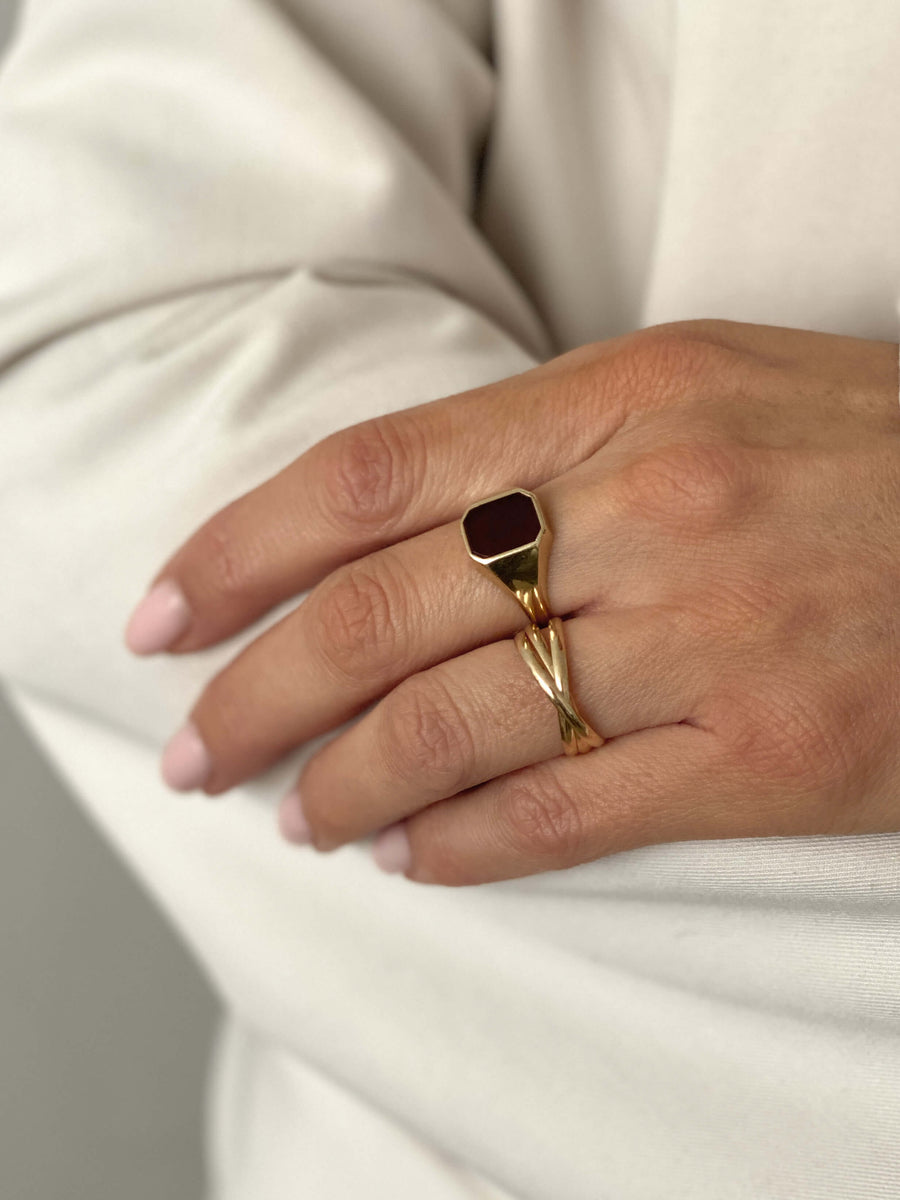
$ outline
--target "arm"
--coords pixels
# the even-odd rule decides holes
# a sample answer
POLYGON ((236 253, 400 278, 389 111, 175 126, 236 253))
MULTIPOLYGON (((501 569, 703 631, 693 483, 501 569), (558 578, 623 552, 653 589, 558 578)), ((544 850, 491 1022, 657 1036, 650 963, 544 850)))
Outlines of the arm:
POLYGON ((155 742, 169 731, 193 689, 235 652, 235 644, 137 671, 120 638, 125 618, 156 565, 198 522, 341 425, 522 371, 550 350, 529 304, 471 223, 473 162, 490 120, 492 81, 478 23, 423 0, 396 0, 377 6, 330 2, 295 5, 293 16, 262 0, 199 0, 130 6, 126 15, 117 0, 33 0, 0 80, 0 175, 5 181, 0 230, 6 260, 0 283, 0 511, 7 604, 0 635, 0 674, 63 704, 155 742))

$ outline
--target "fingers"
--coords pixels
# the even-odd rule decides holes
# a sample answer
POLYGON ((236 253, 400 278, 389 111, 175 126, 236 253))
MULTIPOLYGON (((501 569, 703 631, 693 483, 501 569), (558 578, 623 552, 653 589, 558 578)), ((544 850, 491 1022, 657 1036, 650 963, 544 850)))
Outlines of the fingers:
POLYGON ((730 831, 752 823, 752 796, 747 796, 746 781, 732 764, 715 734, 688 724, 673 724, 631 732, 579 757, 555 759, 496 779, 462 795, 436 803, 389 830, 387 837, 404 827, 407 839, 405 875, 413 881, 451 886, 474 885, 567 868, 639 846, 675 841, 738 836, 730 831))
MULTIPOLYGON (((189 728, 175 736, 163 755, 163 776, 175 789, 202 788, 215 795, 264 770, 290 750, 346 721, 407 677, 487 643, 510 637, 524 624, 516 599, 469 561, 456 520, 341 567, 315 588, 301 605, 255 639, 209 683, 191 711, 189 728)), ((661 459, 644 466, 642 477, 620 476, 634 495, 626 507, 599 468, 587 482, 575 471, 539 491, 555 538, 548 573, 548 607, 556 615, 668 604, 673 614, 696 604, 682 574, 666 557, 680 551, 677 516, 693 544, 698 527, 718 523, 732 540, 730 491, 724 498, 718 477, 703 489, 686 472, 698 473, 695 461, 686 463, 661 459), (652 533, 660 518, 666 521, 668 538, 647 569, 648 523, 652 533), (675 499, 666 474, 678 470, 675 499), (643 515, 648 506, 654 515, 649 523, 643 515)), ((687 561, 691 578, 707 569, 694 550, 687 561)))
POLYGON ((764 326, 764 336, 739 322, 687 321, 656 326, 579 347, 519 375, 357 424, 319 442, 272 477, 211 516, 162 566, 128 624, 125 643, 136 653, 187 652, 208 646, 239 631, 277 605, 311 587, 335 567, 455 518, 472 502, 515 485, 535 489, 585 461, 614 438, 627 419, 686 397, 717 399, 732 386, 746 386, 745 371, 734 376, 742 348, 746 356, 790 358, 800 339, 825 336, 764 326))
MULTIPOLYGON (((405 677, 477 646, 512 634, 523 625, 523 615, 514 597, 476 569, 467 556, 456 522, 371 555, 331 574, 301 605, 254 640, 210 681, 190 711, 188 730, 175 735, 163 755, 163 776, 171 786, 182 789, 203 786, 207 794, 217 794, 260 772, 298 745, 346 721, 405 677)), ((564 602, 570 598, 557 573, 552 594, 564 602)))
MULTIPOLYGON (((264 770, 298 745, 343 723, 408 677, 487 643, 510 637, 523 625, 523 616, 515 598, 469 560, 456 520, 341 567, 315 588, 302 604, 251 642, 209 683, 191 710, 188 726, 172 738, 163 755, 163 778, 175 789, 201 788, 216 795, 264 770)), ((657 583, 668 585, 669 573, 645 571, 631 524, 604 503, 602 482, 589 487, 566 478, 542 488, 540 498, 555 536, 547 583, 549 610, 561 616, 579 611, 584 605, 651 604, 661 599, 657 583)))
POLYGON ((189 713, 189 725, 204 747, 206 770, 202 779, 180 775, 178 734, 163 754, 163 776, 175 788, 202 786, 209 795, 219 793, 260 772, 296 746, 344 722, 404 676, 522 625, 516 601, 472 568, 456 526, 447 525, 335 571, 294 610, 254 640, 208 683, 189 713))
POLYGON ((135 653, 194 651, 232 635, 278 604, 308 588, 340 564, 454 519, 473 501, 511 486, 535 488, 586 458, 610 437, 620 420, 621 394, 588 387, 575 366, 588 348, 595 358, 611 352, 620 338, 601 347, 582 348, 512 378, 358 424, 324 439, 268 480, 216 513, 187 540, 154 576, 148 595, 130 618, 125 641, 135 653))
MULTIPOLYGON (((515 598, 469 560, 457 521, 384 549, 335 571, 306 597, 303 603, 256 638, 211 680, 192 708, 187 729, 176 734, 163 753, 163 776, 170 785, 181 790, 200 786, 215 795, 265 769, 296 746, 340 724, 394 687, 401 679, 488 642, 511 636, 523 625, 523 615, 515 598)), ((553 485, 541 497, 550 519, 568 530, 556 545, 548 575, 547 600, 559 614, 573 611, 594 594, 589 572, 573 570, 579 530, 589 519, 589 510, 571 488, 553 485)))
MULTIPOLYGON (((562 748, 556 710, 534 679, 510 638, 485 646, 406 679, 355 725, 325 746, 306 765, 297 790, 283 800, 282 829, 298 829, 298 814, 288 810, 299 806, 318 850, 329 850, 399 820, 427 806, 494 778, 561 755, 562 748)), ((571 693, 582 716, 603 736, 610 739, 636 729, 682 721, 696 712, 709 689, 715 672, 714 656, 698 645, 682 617, 668 609, 641 609, 573 619, 565 623, 571 693)))

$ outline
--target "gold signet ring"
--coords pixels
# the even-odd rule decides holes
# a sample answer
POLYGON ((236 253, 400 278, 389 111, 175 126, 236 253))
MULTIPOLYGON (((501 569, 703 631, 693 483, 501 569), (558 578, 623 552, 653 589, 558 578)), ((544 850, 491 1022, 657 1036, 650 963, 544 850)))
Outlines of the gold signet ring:
POLYGON ((564 749, 570 755, 582 753, 603 744, 605 739, 588 725, 576 708, 569 689, 568 665, 562 620, 550 616, 545 598, 547 561, 552 534, 536 495, 524 489, 511 489, 469 506, 460 521, 464 543, 471 559, 514 595, 529 618, 530 626, 516 635, 515 644, 534 677, 556 707, 564 749))
POLYGON ((552 535, 537 498, 532 492, 521 489, 510 489, 470 506, 461 518, 461 528, 467 551, 474 562, 487 571, 514 594, 532 623, 542 626, 550 618, 544 598, 547 560, 552 535))

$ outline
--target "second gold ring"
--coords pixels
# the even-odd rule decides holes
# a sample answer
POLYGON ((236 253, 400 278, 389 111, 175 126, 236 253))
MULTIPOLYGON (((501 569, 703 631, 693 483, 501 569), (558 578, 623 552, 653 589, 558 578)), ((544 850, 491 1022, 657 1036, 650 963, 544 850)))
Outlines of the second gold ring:
POLYGON ((580 715, 569 691, 568 666, 562 620, 550 615, 545 597, 547 564, 552 534, 536 494, 519 488, 498 493, 469 507, 460 520, 462 535, 469 557, 505 588, 513 593, 529 619, 529 627, 516 634, 515 644, 534 677, 556 707, 564 750, 568 754, 579 754, 603 744, 604 740, 580 715))

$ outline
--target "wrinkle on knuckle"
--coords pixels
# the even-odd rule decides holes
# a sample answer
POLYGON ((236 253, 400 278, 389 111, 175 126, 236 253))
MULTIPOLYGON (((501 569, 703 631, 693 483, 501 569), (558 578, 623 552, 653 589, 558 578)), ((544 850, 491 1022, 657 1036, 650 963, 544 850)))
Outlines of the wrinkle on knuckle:
POLYGON ((550 773, 534 770, 529 781, 517 781, 511 785, 504 802, 502 817, 504 832, 514 851, 538 860, 564 864, 576 861, 582 848, 585 834, 583 817, 577 804, 550 773))
POLYGON ((383 703, 380 732, 381 753, 390 777, 407 783, 428 782, 445 794, 454 794, 462 789, 475 754, 474 738, 467 719, 459 703, 440 680, 435 670, 427 676, 410 678, 399 685, 383 703))
POLYGON ((361 680, 380 676, 396 650, 398 629, 404 627, 408 617, 403 588, 390 581, 386 570, 369 565, 354 564, 339 571, 317 599, 316 612, 319 625, 317 640, 320 655, 328 666, 339 678, 361 680))
POLYGON ((328 517, 341 528, 373 534, 386 532, 403 516, 419 484, 414 471, 415 457, 411 422, 398 414, 390 414, 366 421, 334 434, 322 444, 325 460, 322 481, 324 506, 328 517))
POLYGON ((256 585, 256 564, 252 549, 237 533, 229 511, 231 506, 227 506, 209 520, 197 535, 199 543, 196 548, 203 566, 204 588, 212 602, 238 600, 248 596, 256 585))
POLYGON ((691 531, 704 532, 731 521, 745 511, 750 495, 750 483, 741 454, 728 445, 688 442, 665 445, 635 457, 610 479, 608 486, 616 503, 629 515, 671 528, 685 527, 691 531))
POLYGON ((723 371, 732 368, 736 357, 735 352, 718 341, 706 339, 694 332, 683 331, 678 324, 653 326, 634 332, 606 362, 616 385, 616 390, 623 389, 630 395, 634 406, 657 409, 678 401, 708 394, 716 380, 721 379, 723 371))

